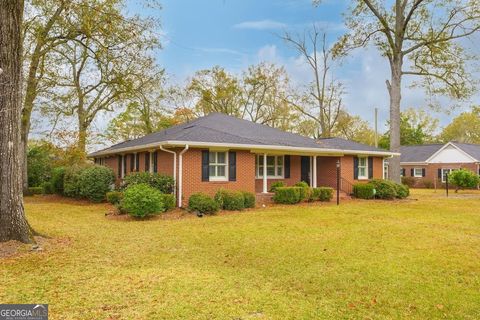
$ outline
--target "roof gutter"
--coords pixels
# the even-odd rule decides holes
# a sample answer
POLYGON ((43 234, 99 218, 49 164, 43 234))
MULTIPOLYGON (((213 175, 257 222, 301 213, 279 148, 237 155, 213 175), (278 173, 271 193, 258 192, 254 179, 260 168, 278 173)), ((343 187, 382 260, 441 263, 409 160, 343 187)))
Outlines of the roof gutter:
POLYGON ((182 141, 163 141, 161 142, 148 144, 140 146, 122 148, 111 150, 106 150, 92 153, 87 156, 90 157, 103 156, 113 154, 124 153, 141 150, 147 150, 153 148, 157 148, 161 146, 182 146, 189 145, 189 147, 217 147, 254 150, 262 151, 263 150, 284 151, 291 152, 300 152, 319 155, 324 154, 332 154, 332 153, 340 155, 347 154, 351 154, 387 156, 400 156, 400 153, 385 151, 369 151, 341 149, 313 148, 294 147, 288 146, 264 145, 241 144, 219 143, 200 142, 182 141))

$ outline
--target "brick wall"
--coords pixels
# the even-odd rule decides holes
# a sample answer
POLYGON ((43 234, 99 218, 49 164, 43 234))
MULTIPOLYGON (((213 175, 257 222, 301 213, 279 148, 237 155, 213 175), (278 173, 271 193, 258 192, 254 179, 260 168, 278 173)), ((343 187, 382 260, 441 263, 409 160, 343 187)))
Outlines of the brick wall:
MULTIPOLYGON (((352 184, 360 182, 369 181, 367 180, 358 180, 354 179, 354 169, 353 165, 354 161, 354 156, 350 155, 346 155, 348 156, 341 157, 341 177, 347 181, 352 184)), ((373 179, 383 179, 383 157, 373 157, 373 179)))
POLYGON ((443 187, 444 185, 438 177, 438 169, 457 169, 464 168, 472 171, 473 172, 478 173, 478 169, 477 164, 473 163, 456 163, 446 164, 442 163, 442 164, 413 165, 402 165, 401 168, 405 170, 405 177, 411 177, 411 170, 415 168, 425 168, 425 177, 414 177, 414 187, 419 188, 425 187, 425 182, 429 182, 434 186, 443 187))
POLYGON ((191 149, 184 153, 183 158, 183 204, 186 205, 191 194, 198 192, 203 192, 213 196, 218 190, 222 188, 230 190, 238 190, 251 192, 255 192, 255 155, 249 151, 231 150, 232 151, 236 151, 236 181, 202 181, 201 161, 202 159, 202 149, 191 149))

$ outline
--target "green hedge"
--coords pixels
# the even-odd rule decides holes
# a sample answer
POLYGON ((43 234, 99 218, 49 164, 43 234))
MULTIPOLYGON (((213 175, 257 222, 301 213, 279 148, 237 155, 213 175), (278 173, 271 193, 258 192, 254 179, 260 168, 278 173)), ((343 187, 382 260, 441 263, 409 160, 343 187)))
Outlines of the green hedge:
POLYGON ((286 186, 284 182, 282 181, 276 181, 272 183, 269 191, 273 193, 275 192, 277 188, 281 187, 285 187, 286 186))
POLYGON ((221 189, 215 195, 214 199, 218 203, 220 208, 226 210, 242 210, 245 208, 244 203, 245 202, 243 193, 239 191, 233 191, 221 189))
POLYGON ((64 167, 57 167, 52 170, 51 184, 53 185, 54 193, 62 195, 64 192, 64 178, 66 170, 66 168, 64 167))
POLYGON ((449 183, 450 183, 456 187, 456 189, 464 189, 473 188, 477 187, 480 182, 479 180, 479 176, 475 173, 469 170, 463 168, 458 170, 453 171, 448 175, 449 183))
POLYGON ((68 197, 79 198, 81 195, 80 190, 80 186, 79 182, 81 173, 88 168, 86 166, 81 166, 75 165, 66 169, 64 174, 63 187, 64 187, 63 194, 68 197))
POLYGON ((128 187, 129 185, 140 184, 147 184, 152 187, 164 194, 169 194, 173 193, 174 185, 174 179, 170 176, 157 173, 141 172, 134 172, 127 175, 124 179, 124 188, 128 187))
POLYGON ((293 186, 302 188, 300 191, 300 201, 306 200, 310 198, 311 193, 311 189, 307 183, 303 181, 299 181, 301 182, 298 182, 293 186))
POLYGON ((161 193, 157 190, 153 188, 146 184, 136 184, 130 186, 126 188, 124 192, 124 196, 121 202, 121 207, 130 215, 139 218, 145 217, 165 211, 165 206, 163 202, 163 198, 161 193))
POLYGON ((176 199, 174 195, 172 194, 162 194, 162 200, 164 204, 165 210, 166 211, 168 211, 174 209, 176 206, 176 199))
POLYGON ((215 214, 219 209, 219 204, 211 197, 203 193, 196 193, 191 195, 189 199, 188 206, 190 211, 196 211, 203 214, 215 214))
POLYGON ((120 203, 123 198, 123 193, 119 191, 112 191, 106 193, 106 198, 108 202, 114 205, 116 205, 120 204, 120 203))
POLYGON ((395 184, 396 190, 396 197, 402 199, 403 199, 408 197, 410 193, 408 185, 400 184, 395 184))
POLYGON ((256 195, 253 193, 244 191, 243 193, 242 191, 244 198, 244 207, 247 208, 255 208, 256 204, 256 195))
POLYGON ((372 184, 358 183, 353 186, 353 191, 354 197, 361 199, 373 199, 375 195, 374 191, 374 187, 372 184))
POLYGON ((294 204, 298 203, 303 200, 302 199, 302 192, 304 192, 304 188, 302 187, 280 187, 278 188, 277 188, 274 197, 273 195, 273 200, 275 203, 286 204, 294 204))
POLYGON ((320 191, 319 196, 319 200, 323 202, 331 201, 333 199, 333 195, 334 189, 329 187, 321 187, 317 188, 314 189, 318 189, 320 191))
POLYGON ((51 194, 55 193, 54 187, 52 182, 50 181, 44 181, 41 186, 44 194, 51 194))
POLYGON ((375 197, 379 199, 384 199, 389 200, 393 199, 397 197, 396 185, 394 182, 387 180, 376 179, 371 181, 367 184, 372 184, 376 192, 375 193, 375 197))
POLYGON ((77 180, 79 193, 80 196, 94 202, 100 202, 105 200, 106 193, 110 191, 115 181, 115 174, 112 169, 104 166, 96 165, 95 166, 89 167, 81 171, 77 180))

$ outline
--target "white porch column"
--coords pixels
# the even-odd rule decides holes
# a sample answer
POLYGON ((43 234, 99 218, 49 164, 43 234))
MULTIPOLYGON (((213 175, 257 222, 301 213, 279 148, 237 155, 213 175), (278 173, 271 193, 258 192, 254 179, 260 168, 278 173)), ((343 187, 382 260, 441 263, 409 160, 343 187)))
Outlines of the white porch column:
POLYGON ((139 168, 137 168, 137 154, 135 151, 133 159, 134 163, 134 172, 140 171, 139 170, 139 168))
POLYGON ((311 155, 309 158, 309 186, 313 187, 313 158, 311 155))
POLYGON ((151 150, 147 152, 149 152, 149 172, 152 173, 154 172, 153 167, 153 154, 151 150))
POLYGON ((124 178, 125 168, 125 156, 127 155, 123 154, 121 156, 121 176, 122 180, 124 178))
POLYGON ((263 189, 262 193, 268 193, 267 175, 267 155, 266 152, 263 156, 263 189))
POLYGON ((317 156, 314 156, 313 159, 313 187, 316 188, 317 186, 317 156))

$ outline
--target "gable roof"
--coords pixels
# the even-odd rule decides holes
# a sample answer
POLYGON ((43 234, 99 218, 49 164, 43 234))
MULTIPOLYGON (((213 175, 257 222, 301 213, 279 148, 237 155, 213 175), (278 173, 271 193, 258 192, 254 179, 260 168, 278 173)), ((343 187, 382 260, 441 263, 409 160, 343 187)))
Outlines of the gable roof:
POLYGON ((480 145, 474 144, 470 144, 454 142, 449 142, 445 144, 427 144, 423 145, 403 146, 400 148, 401 158, 401 163, 418 163, 427 162, 433 156, 448 145, 452 145, 465 153, 477 161, 480 161, 480 145))
POLYGON ((123 142, 102 150, 89 154, 89 157, 131 151, 137 149, 149 149, 163 144, 174 145, 188 144, 195 145, 217 145, 252 146, 269 148, 276 147, 280 149, 287 147, 297 149, 320 150, 354 151, 380 153, 384 155, 391 155, 388 151, 338 138, 321 139, 317 141, 313 139, 260 124, 219 113, 210 113, 209 115, 136 139, 123 142))

